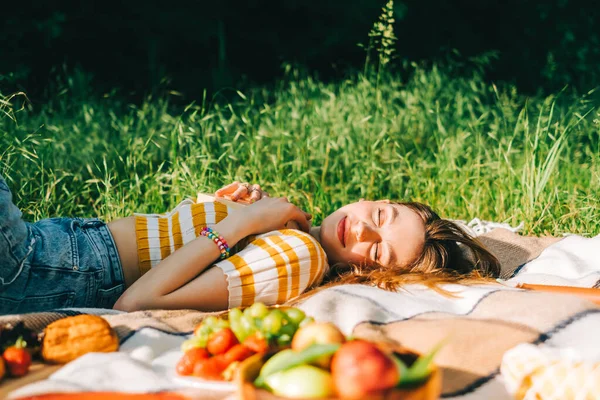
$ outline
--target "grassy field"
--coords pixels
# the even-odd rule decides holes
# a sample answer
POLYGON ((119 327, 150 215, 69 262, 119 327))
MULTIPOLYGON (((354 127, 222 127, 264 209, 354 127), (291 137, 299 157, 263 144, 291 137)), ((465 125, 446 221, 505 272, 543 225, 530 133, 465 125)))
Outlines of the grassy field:
POLYGON ((475 217, 515 224, 525 221, 525 233, 559 235, 568 231, 588 236, 600 234, 600 114, 590 94, 574 96, 567 90, 550 97, 522 97, 513 86, 497 86, 485 81, 475 72, 459 75, 452 72, 452 68, 435 66, 426 68, 416 67, 408 81, 384 72, 377 81, 358 73, 342 82, 324 83, 289 67, 285 78, 272 87, 241 91, 230 89, 186 107, 172 105, 173 94, 150 98, 138 105, 128 104, 115 96, 91 96, 76 75, 68 77, 47 104, 31 104, 19 111, 23 96, 12 98, 13 110, 3 103, 0 119, 0 171, 7 179, 27 220, 56 216, 97 216, 110 220, 136 212, 163 212, 197 191, 212 191, 234 179, 260 183, 274 195, 284 195, 314 214, 317 222, 341 205, 361 198, 411 200, 428 203, 444 217, 467 219, 475 217))

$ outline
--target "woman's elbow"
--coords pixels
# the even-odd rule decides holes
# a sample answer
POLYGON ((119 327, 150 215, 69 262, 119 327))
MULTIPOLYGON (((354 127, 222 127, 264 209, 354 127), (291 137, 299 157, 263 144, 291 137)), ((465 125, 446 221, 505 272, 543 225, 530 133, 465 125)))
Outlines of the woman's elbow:
POLYGON ((114 305, 113 309, 122 311, 129 312, 139 311, 144 309, 144 305, 134 296, 126 292, 120 297, 114 305))

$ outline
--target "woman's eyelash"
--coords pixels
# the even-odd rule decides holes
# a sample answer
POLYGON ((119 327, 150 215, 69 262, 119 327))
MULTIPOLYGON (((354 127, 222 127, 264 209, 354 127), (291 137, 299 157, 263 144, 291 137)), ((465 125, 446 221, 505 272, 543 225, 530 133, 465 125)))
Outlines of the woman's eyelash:
MULTIPOLYGON (((374 260, 377 262, 379 258, 379 243, 375 243, 375 251, 374 260)), ((381 208, 378 208, 377 211, 377 217, 376 226, 381 226, 381 208)))

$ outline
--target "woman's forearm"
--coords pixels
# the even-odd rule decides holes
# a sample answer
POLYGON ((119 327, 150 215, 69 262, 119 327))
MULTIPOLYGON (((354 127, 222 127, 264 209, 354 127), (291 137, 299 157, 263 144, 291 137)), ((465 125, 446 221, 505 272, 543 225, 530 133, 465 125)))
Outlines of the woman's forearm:
MULTIPOLYGON (((190 282, 218 259, 220 255, 220 251, 214 242, 206 237, 199 236, 170 255, 141 277, 123 293, 115 305, 115 308, 129 311, 149 307, 154 308, 161 297, 173 292, 190 282)), ((231 248, 239 241, 251 233, 246 232, 242 224, 236 224, 232 218, 227 217, 215 226, 214 230, 224 237, 231 248)))

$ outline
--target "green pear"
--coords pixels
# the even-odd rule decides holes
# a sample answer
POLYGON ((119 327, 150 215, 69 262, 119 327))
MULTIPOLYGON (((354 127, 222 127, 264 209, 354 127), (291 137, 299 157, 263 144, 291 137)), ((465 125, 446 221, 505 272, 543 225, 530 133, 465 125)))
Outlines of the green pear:
POLYGON ((266 383, 273 393, 279 396, 291 398, 326 398, 335 394, 333 380, 330 373, 317 367, 310 365, 300 365, 295 367, 269 375, 265 380, 266 383))

